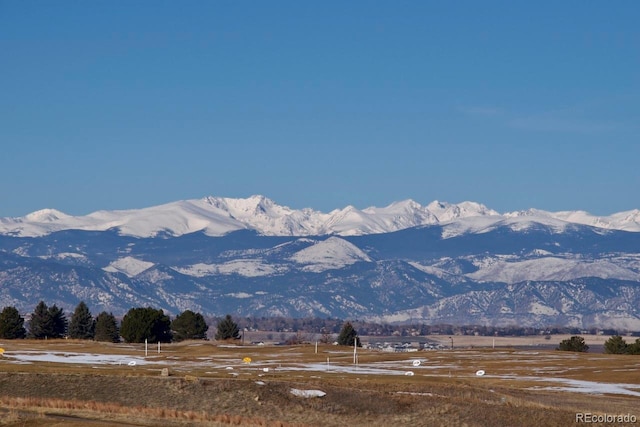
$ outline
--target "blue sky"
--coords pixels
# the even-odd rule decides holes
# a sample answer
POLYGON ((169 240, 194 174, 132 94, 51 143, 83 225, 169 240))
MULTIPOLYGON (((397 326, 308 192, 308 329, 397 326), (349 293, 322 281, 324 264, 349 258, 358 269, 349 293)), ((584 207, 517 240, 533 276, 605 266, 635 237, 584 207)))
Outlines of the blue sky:
POLYGON ((205 196, 245 197, 260 193, 293 208, 310 207, 326 211, 352 204, 360 208, 410 198, 424 204, 436 199, 450 202, 477 201, 501 212, 534 207, 547 210, 583 210, 602 215, 640 207, 640 5, 637 1, 601 2, 423 1, 401 2, 276 2, 186 1, 86 2, 0 1, 0 216, 21 216, 38 209, 52 207, 77 216, 101 209, 128 209, 205 196))

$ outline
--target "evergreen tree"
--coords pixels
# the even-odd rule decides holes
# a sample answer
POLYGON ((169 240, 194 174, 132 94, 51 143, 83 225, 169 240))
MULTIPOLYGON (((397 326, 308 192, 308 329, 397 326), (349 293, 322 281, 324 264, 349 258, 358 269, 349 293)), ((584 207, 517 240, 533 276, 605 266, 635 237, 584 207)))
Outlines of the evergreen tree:
POLYGON ((68 323, 66 316, 63 309, 58 307, 54 304, 53 306, 49 307, 48 312, 50 317, 53 330, 53 335, 52 333, 51 338, 61 338, 65 336, 67 331, 68 323))
POLYGON ((86 304, 82 300, 76 308, 72 316, 69 326, 69 334, 70 338, 79 339, 93 339, 95 334, 95 325, 96 323, 91 314, 86 304))
POLYGON ((136 342, 141 343, 146 339, 151 342, 170 342, 172 337, 171 332, 171 323, 169 317, 163 313, 162 309, 156 310, 150 307, 145 308, 131 308, 123 318, 120 330, 122 337, 128 342, 136 342))
POLYGON ((24 318, 21 317, 18 311, 15 307, 5 307, 0 314, 0 338, 5 339, 18 339, 25 338, 26 334, 26 331, 24 327, 24 318))
POLYGON ((217 326, 217 331, 215 335, 215 340, 240 339, 240 332, 238 326, 232 319, 231 315, 227 314, 224 319, 219 322, 217 326))
POLYGON ((48 308, 44 301, 40 301, 31 316, 29 324, 29 338, 42 339, 54 337, 54 328, 52 319, 48 308))
POLYGON ((556 350, 564 351, 581 352, 588 352, 589 346, 585 342, 583 337, 579 336, 573 336, 569 339, 567 339, 560 342, 559 346, 556 350))
POLYGON ((624 354, 628 352, 628 346, 622 337, 618 335, 614 335, 607 340, 604 344, 605 353, 610 354, 624 354))
POLYGON ((110 313, 105 312, 101 312, 97 317, 95 323, 95 333, 94 338, 96 341, 109 342, 120 342, 120 336, 115 317, 110 313))
POLYGON ((636 355, 640 355, 640 338, 637 338, 635 342, 629 345, 628 344, 627 350, 628 354, 636 355))
POLYGON ((339 335, 337 341, 339 345, 354 346, 354 341, 359 348, 361 345, 360 340, 355 329, 354 329, 352 324, 349 322, 345 322, 339 335))
POLYGON ((203 317, 200 313, 195 313, 190 310, 186 310, 177 316, 171 323, 171 328, 173 332, 174 341, 180 341, 188 339, 206 339, 206 335, 208 327, 203 317))

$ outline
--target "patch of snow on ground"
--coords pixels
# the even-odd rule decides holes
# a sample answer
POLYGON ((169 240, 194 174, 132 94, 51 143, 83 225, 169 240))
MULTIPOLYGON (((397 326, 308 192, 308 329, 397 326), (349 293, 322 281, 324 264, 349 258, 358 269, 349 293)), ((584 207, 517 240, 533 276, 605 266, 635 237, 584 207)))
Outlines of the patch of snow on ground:
POLYGON ((307 398, 318 397, 322 397, 326 395, 326 393, 320 390, 304 390, 292 388, 290 391, 293 395, 300 397, 307 398))
POLYGON ((2 358, 11 359, 21 363, 30 363, 41 362, 60 363, 91 364, 108 364, 125 365, 131 362, 141 365, 151 363, 143 358, 121 355, 92 354, 68 352, 49 352, 25 351, 20 353, 12 352, 5 352, 2 358))
POLYGON ((640 397, 640 392, 629 389, 640 389, 640 385, 636 384, 610 383, 604 383, 591 381, 562 378, 548 377, 516 377, 517 379, 547 382, 551 382, 565 384, 564 388, 563 386, 554 387, 535 387, 536 390, 553 390, 592 394, 616 394, 640 397))

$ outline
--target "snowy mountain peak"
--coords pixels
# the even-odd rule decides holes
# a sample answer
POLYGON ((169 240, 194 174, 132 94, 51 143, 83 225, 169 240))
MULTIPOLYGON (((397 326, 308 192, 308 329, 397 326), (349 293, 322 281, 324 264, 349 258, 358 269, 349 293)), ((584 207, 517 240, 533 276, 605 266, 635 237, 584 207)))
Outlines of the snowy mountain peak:
POLYGON ((517 211, 505 213, 506 214, 502 215, 508 218, 523 217, 535 216, 544 217, 548 217, 552 215, 548 212, 532 208, 530 209, 517 211))
POLYGON ((428 209, 434 211, 447 209, 450 205, 450 204, 446 202, 442 202, 438 200, 435 200, 430 203, 427 206, 428 209))
POLYGON ((63 219, 70 216, 58 210, 52 209, 42 209, 37 211, 36 211, 29 214, 24 217, 24 221, 29 222, 52 222, 63 219))
POLYGON ((407 199, 405 200, 391 203, 388 207, 389 208, 398 208, 407 210, 414 209, 412 210, 422 209, 423 207, 417 202, 412 199, 407 199))
POLYGON ((605 217, 593 216, 583 211, 548 212, 535 209, 508 213, 502 215, 482 204, 468 201, 454 204, 435 200, 424 207, 412 199, 395 202, 381 208, 371 207, 361 210, 352 205, 326 213, 307 208, 299 210, 280 205, 263 195, 254 195, 247 198, 226 198, 209 196, 202 199, 186 200, 140 209, 113 211, 98 211, 85 216, 71 216, 53 209, 43 209, 19 218, 0 218, 0 234, 30 237, 43 236, 60 230, 81 230, 102 231, 114 228, 124 235, 139 237, 151 237, 163 234, 177 236, 201 231, 210 236, 220 236, 240 229, 250 229, 264 235, 295 236, 307 236, 332 234, 346 236, 386 233, 417 226, 444 224, 451 235, 483 229, 507 219, 526 218, 528 223, 552 224, 556 229, 562 229, 564 224, 574 223, 607 229, 615 229, 629 231, 640 231, 640 210, 622 212, 605 217))
POLYGON ((490 216, 499 215, 498 211, 491 210, 484 205, 479 203, 466 201, 456 204, 441 202, 437 200, 427 205, 427 209, 436 216, 438 222, 449 222, 457 219, 476 216, 490 216))

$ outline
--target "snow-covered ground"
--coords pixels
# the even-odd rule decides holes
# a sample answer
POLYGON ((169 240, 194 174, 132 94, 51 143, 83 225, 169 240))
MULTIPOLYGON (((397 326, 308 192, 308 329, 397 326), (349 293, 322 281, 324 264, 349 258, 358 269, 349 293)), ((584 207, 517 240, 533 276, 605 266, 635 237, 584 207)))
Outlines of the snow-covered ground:
POLYGON ((82 353, 78 352, 21 350, 4 352, 0 357, 0 367, 4 363, 29 364, 52 363, 90 365, 97 367, 107 365, 127 366, 131 369, 146 369, 150 367, 169 366, 175 369, 204 369, 211 373, 223 373, 234 376, 245 375, 256 375, 261 378, 268 373, 307 372, 317 374, 335 374, 360 376, 371 375, 409 376, 417 378, 434 376, 464 378, 470 381, 482 381, 486 379, 510 381, 534 381, 542 384, 531 389, 593 394, 613 394, 640 397, 640 384, 605 382, 565 378, 560 375, 582 368, 578 355, 564 353, 539 359, 540 353, 531 351, 482 353, 477 351, 455 352, 453 359, 450 353, 438 353, 402 358, 394 357, 389 360, 353 364, 352 353, 343 351, 325 352, 326 362, 302 362, 296 361, 301 354, 289 352, 284 358, 282 353, 252 355, 252 362, 246 363, 246 355, 252 351, 249 347, 227 346, 223 348, 239 351, 237 356, 226 355, 186 359, 172 352, 157 354, 151 349, 148 357, 119 354, 82 353), (497 373, 491 371, 490 364, 502 360, 519 361, 524 367, 521 373, 497 373), (545 366, 530 369, 526 364, 544 360, 545 366), (573 360, 568 368, 567 358, 573 360), (480 370, 484 371, 483 375, 476 374, 480 370))
POLYGON ((125 355, 103 354, 97 354, 70 352, 51 352, 29 351, 23 351, 19 352, 4 352, 1 357, 0 361, 5 361, 23 364, 46 363, 84 364, 99 365, 125 365, 132 366, 149 364, 154 362, 141 357, 125 355))

